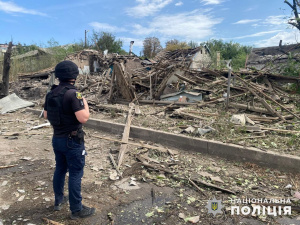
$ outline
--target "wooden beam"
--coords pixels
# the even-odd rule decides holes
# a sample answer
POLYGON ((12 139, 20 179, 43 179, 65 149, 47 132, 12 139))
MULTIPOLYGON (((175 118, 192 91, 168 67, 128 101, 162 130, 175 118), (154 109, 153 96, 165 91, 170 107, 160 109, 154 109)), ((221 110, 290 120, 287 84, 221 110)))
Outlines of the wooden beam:
POLYGON ((99 100, 102 94, 103 88, 105 84, 106 80, 108 77, 111 71, 111 69, 110 67, 107 71, 103 81, 100 88, 98 93, 97 98, 99 100))
POLYGON ((185 77, 175 73, 174 75, 178 77, 178 78, 187 82, 193 85, 197 85, 196 86, 198 85, 197 82, 196 82, 185 77))
POLYGON ((282 115, 281 115, 275 110, 262 98, 248 86, 248 83, 243 80, 241 80, 245 87, 261 102, 270 113, 271 114, 274 116, 279 116, 277 117, 281 118, 284 122, 285 120, 282 115))
POLYGON ((206 72, 215 76, 219 76, 217 77, 223 76, 217 72, 214 71, 207 68, 202 68, 201 71, 206 72))
POLYGON ((168 105, 172 104, 177 105, 197 105, 197 103, 186 102, 170 101, 166 101, 150 100, 139 100, 139 103, 150 104, 157 104, 168 105))
MULTIPOLYGON (((270 97, 261 91, 259 90, 255 87, 249 83, 249 87, 250 86, 255 90, 261 94, 266 98, 270 100, 279 106, 287 111, 294 116, 300 120, 300 117, 285 107, 276 101, 274 100, 270 97)), ((237 76, 236 77, 243 82, 245 82, 241 77, 237 76)))
MULTIPOLYGON (((202 104, 198 105, 198 107, 202 107, 207 105, 210 104, 218 102, 224 102, 225 100, 223 97, 222 98, 218 98, 218 99, 207 102, 205 102, 202 104)), ((247 92, 243 93, 237 95, 235 95, 228 97, 231 99, 237 97, 243 96, 247 94, 247 92)))
POLYGON ((113 71, 111 82, 110 86, 109 97, 108 98, 109 102, 112 102, 113 100, 113 95, 115 87, 115 79, 116 75, 115 77, 115 71, 113 71))
POLYGON ((173 70, 171 69, 161 82, 157 89, 156 90, 154 94, 154 98, 157 99, 159 99, 163 92, 166 87, 168 81, 173 74, 172 72, 173 70))
POLYGON ((240 109, 247 110, 260 113, 269 114, 269 115, 271 114, 272 115, 269 111, 263 108, 260 108, 248 105, 241 104, 237 103, 232 103, 232 101, 229 105, 229 106, 234 107, 240 109))
POLYGON ((122 64, 119 63, 115 63, 113 69, 114 72, 116 77, 116 83, 118 92, 123 96, 123 98, 129 101, 131 101, 134 99, 134 95, 132 90, 130 88, 131 83, 129 83, 127 79, 126 80, 125 75, 122 69, 122 64))
POLYGON ((15 166, 17 165, 9 165, 5 166, 0 166, 0 169, 10 168, 15 166))
POLYGON ((167 148, 159 147, 146 144, 139 143, 127 141, 128 142, 124 142, 121 140, 114 139, 106 137, 101 136, 91 135, 93 137, 106 140, 116 142, 118 142, 122 144, 126 144, 140 147, 150 149, 154 149, 164 153, 168 153, 170 151, 167 148))
POLYGON ((124 129, 123 135, 122 138, 122 142, 126 142, 124 144, 121 144, 120 151, 118 157, 118 164, 117 169, 119 169, 121 165, 125 154, 127 150, 127 146, 126 141, 127 143, 128 142, 130 130, 130 128, 133 117, 132 112, 133 114, 135 104, 134 103, 130 103, 129 105, 129 109, 126 122, 124 129))

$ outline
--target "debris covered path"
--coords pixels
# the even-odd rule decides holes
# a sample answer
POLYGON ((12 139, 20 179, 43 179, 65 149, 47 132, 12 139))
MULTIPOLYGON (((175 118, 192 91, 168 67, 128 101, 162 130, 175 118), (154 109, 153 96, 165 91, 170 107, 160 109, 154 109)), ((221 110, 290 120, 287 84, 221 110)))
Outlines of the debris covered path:
MULTIPOLYGON (((260 167, 247 163, 232 162, 195 153, 172 149, 172 154, 159 151, 155 143, 143 143, 156 147, 150 148, 143 148, 130 145, 120 168, 122 178, 118 176, 111 161, 109 154, 116 160, 121 143, 96 138, 95 136, 102 136, 112 139, 121 140, 121 135, 113 135, 98 132, 90 129, 86 129, 86 149, 88 153, 82 185, 83 202, 97 208, 96 216, 79 221, 70 221, 68 206, 59 212, 53 212, 53 205, 52 176, 54 169, 54 155, 52 151, 51 142, 52 129, 48 127, 43 127, 37 130, 29 130, 34 126, 46 123, 44 119, 39 119, 34 115, 23 111, 0 115, 0 137, 1 141, 0 150, 1 163, 0 170, 0 224, 46 224, 45 219, 62 224, 184 224, 188 223, 207 224, 283 224, 298 224, 300 217, 297 206, 299 202, 299 182, 300 174, 291 174, 260 167), (291 216, 264 216, 260 215, 238 216, 232 216, 230 209, 232 205, 230 200, 234 198, 244 199, 248 198, 279 199, 290 199, 292 205, 296 207, 291 216), (223 207, 222 212, 215 216, 207 210, 206 206, 214 197, 218 200, 222 200, 223 207)), ((129 140, 136 143, 140 143, 144 140, 129 140)))

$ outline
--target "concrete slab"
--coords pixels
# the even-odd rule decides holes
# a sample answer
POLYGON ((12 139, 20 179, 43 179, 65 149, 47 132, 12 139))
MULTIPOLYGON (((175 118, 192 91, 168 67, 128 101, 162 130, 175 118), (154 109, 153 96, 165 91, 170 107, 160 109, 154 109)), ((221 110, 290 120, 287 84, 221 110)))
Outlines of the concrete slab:
POLYGON ((0 100, 0 113, 3 114, 14 111, 18 109, 24 108, 27 107, 34 106, 34 103, 27 101, 24 100, 20 98, 14 93, 12 94, 7 96, 1 99, 0 100))
MULTIPOLYGON (((160 144, 166 147, 182 149, 182 150, 198 152, 223 158, 234 161, 254 163, 265 167, 277 169, 282 171, 295 172, 299 170, 300 166, 300 157, 276 153, 269 151, 264 151, 256 148, 246 147, 214 141, 174 134, 141 127, 131 126, 130 135, 131 138, 136 138, 160 144)), ((102 120, 94 119, 89 119, 85 126, 91 128, 109 133, 122 135, 124 129, 124 125, 102 120)), ((27 109, 27 111, 39 115, 42 111, 31 109, 27 109)))

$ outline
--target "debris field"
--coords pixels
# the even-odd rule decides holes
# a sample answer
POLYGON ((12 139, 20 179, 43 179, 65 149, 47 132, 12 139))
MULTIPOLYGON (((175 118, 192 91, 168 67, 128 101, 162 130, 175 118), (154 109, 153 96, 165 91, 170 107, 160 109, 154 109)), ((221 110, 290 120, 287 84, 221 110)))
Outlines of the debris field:
MULTIPOLYGON (((300 122, 300 105, 299 96, 292 87, 299 87, 300 78, 284 76, 266 71, 248 70, 232 71, 229 63, 226 69, 210 69, 211 64, 202 48, 198 48, 165 52, 153 60, 143 59, 133 56, 103 55, 96 51, 86 50, 67 57, 79 66, 81 72, 75 84, 89 103, 92 118, 105 120, 126 125, 122 134, 114 135, 86 128, 86 149, 88 153, 82 187, 83 201, 97 208, 96 216, 78 222, 69 220, 69 213, 68 207, 59 212, 53 212, 52 174, 55 166, 51 143, 52 129, 45 120, 22 109, 12 112, 0 115, 0 153, 4 162, 0 169, 0 224, 103 224, 296 224, 300 221, 299 208, 299 172, 290 173, 259 166, 249 163, 241 163, 179 149, 170 149, 158 144, 130 138, 130 126, 134 125, 197 138, 220 141, 296 157, 300 157, 300 122), (232 215, 230 199, 290 199, 286 205, 292 205, 292 214, 279 216, 257 215, 252 213, 247 216, 232 215), (207 211, 207 203, 214 198, 222 200, 223 210, 215 216, 207 211)), ((14 93, 20 97, 35 104, 34 109, 42 110, 45 96, 51 85, 57 82, 54 78, 54 67, 39 72, 27 74, 19 74, 19 80, 10 84, 10 93, 14 93)), ((258 205, 248 204, 251 209, 258 205)))
POLYGON ((55 224, 108 224, 187 224, 191 223, 204 224, 283 224, 297 223, 299 217, 297 191, 299 187, 299 174, 286 173, 261 167, 248 163, 231 162, 223 159, 177 149, 171 149, 167 152, 162 150, 164 146, 159 146, 154 143, 146 143, 142 140, 130 140, 131 142, 150 145, 146 148, 132 145, 128 145, 128 152, 120 168, 121 177, 116 171, 111 159, 116 160, 122 143, 108 139, 120 140, 121 134, 113 137, 109 134, 100 132, 90 129, 86 129, 86 148, 87 152, 85 172, 82 184, 83 203, 96 207, 97 211, 95 216, 78 221, 73 221, 69 219, 70 212, 67 206, 60 212, 53 212, 53 205, 54 197, 52 187, 52 177, 55 165, 51 144, 52 128, 47 126, 37 129, 30 129, 46 122, 44 119, 38 119, 35 115, 22 111, 0 115, 1 131, 1 144, 0 149, 2 161, 5 166, 1 166, 0 189, 0 218, 3 224, 55 224), (295 209, 289 217, 283 215, 278 217, 258 215, 243 216, 239 215, 231 215, 231 206, 230 199, 236 198, 290 199, 295 209), (222 213, 215 216, 207 212, 207 200, 215 198, 222 201, 224 207, 222 213), (100 136, 109 140, 98 138, 100 136))

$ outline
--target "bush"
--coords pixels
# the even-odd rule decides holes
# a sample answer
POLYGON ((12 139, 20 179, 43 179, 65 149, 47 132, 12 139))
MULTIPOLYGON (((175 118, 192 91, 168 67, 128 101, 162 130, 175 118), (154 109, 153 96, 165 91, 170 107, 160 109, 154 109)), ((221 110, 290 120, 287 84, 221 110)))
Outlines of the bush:
POLYGON ((200 44, 202 45, 206 45, 210 50, 212 59, 215 63, 212 67, 217 67, 216 63, 217 61, 217 52, 220 52, 220 58, 221 62, 223 61, 222 65, 221 63, 221 68, 225 67, 226 64, 225 64, 224 60, 232 60, 231 62, 233 70, 238 70, 241 68, 245 68, 245 65, 247 57, 250 53, 252 49, 252 47, 248 46, 243 46, 237 43, 232 42, 224 42, 221 40, 216 40, 213 39, 206 42, 200 44))

